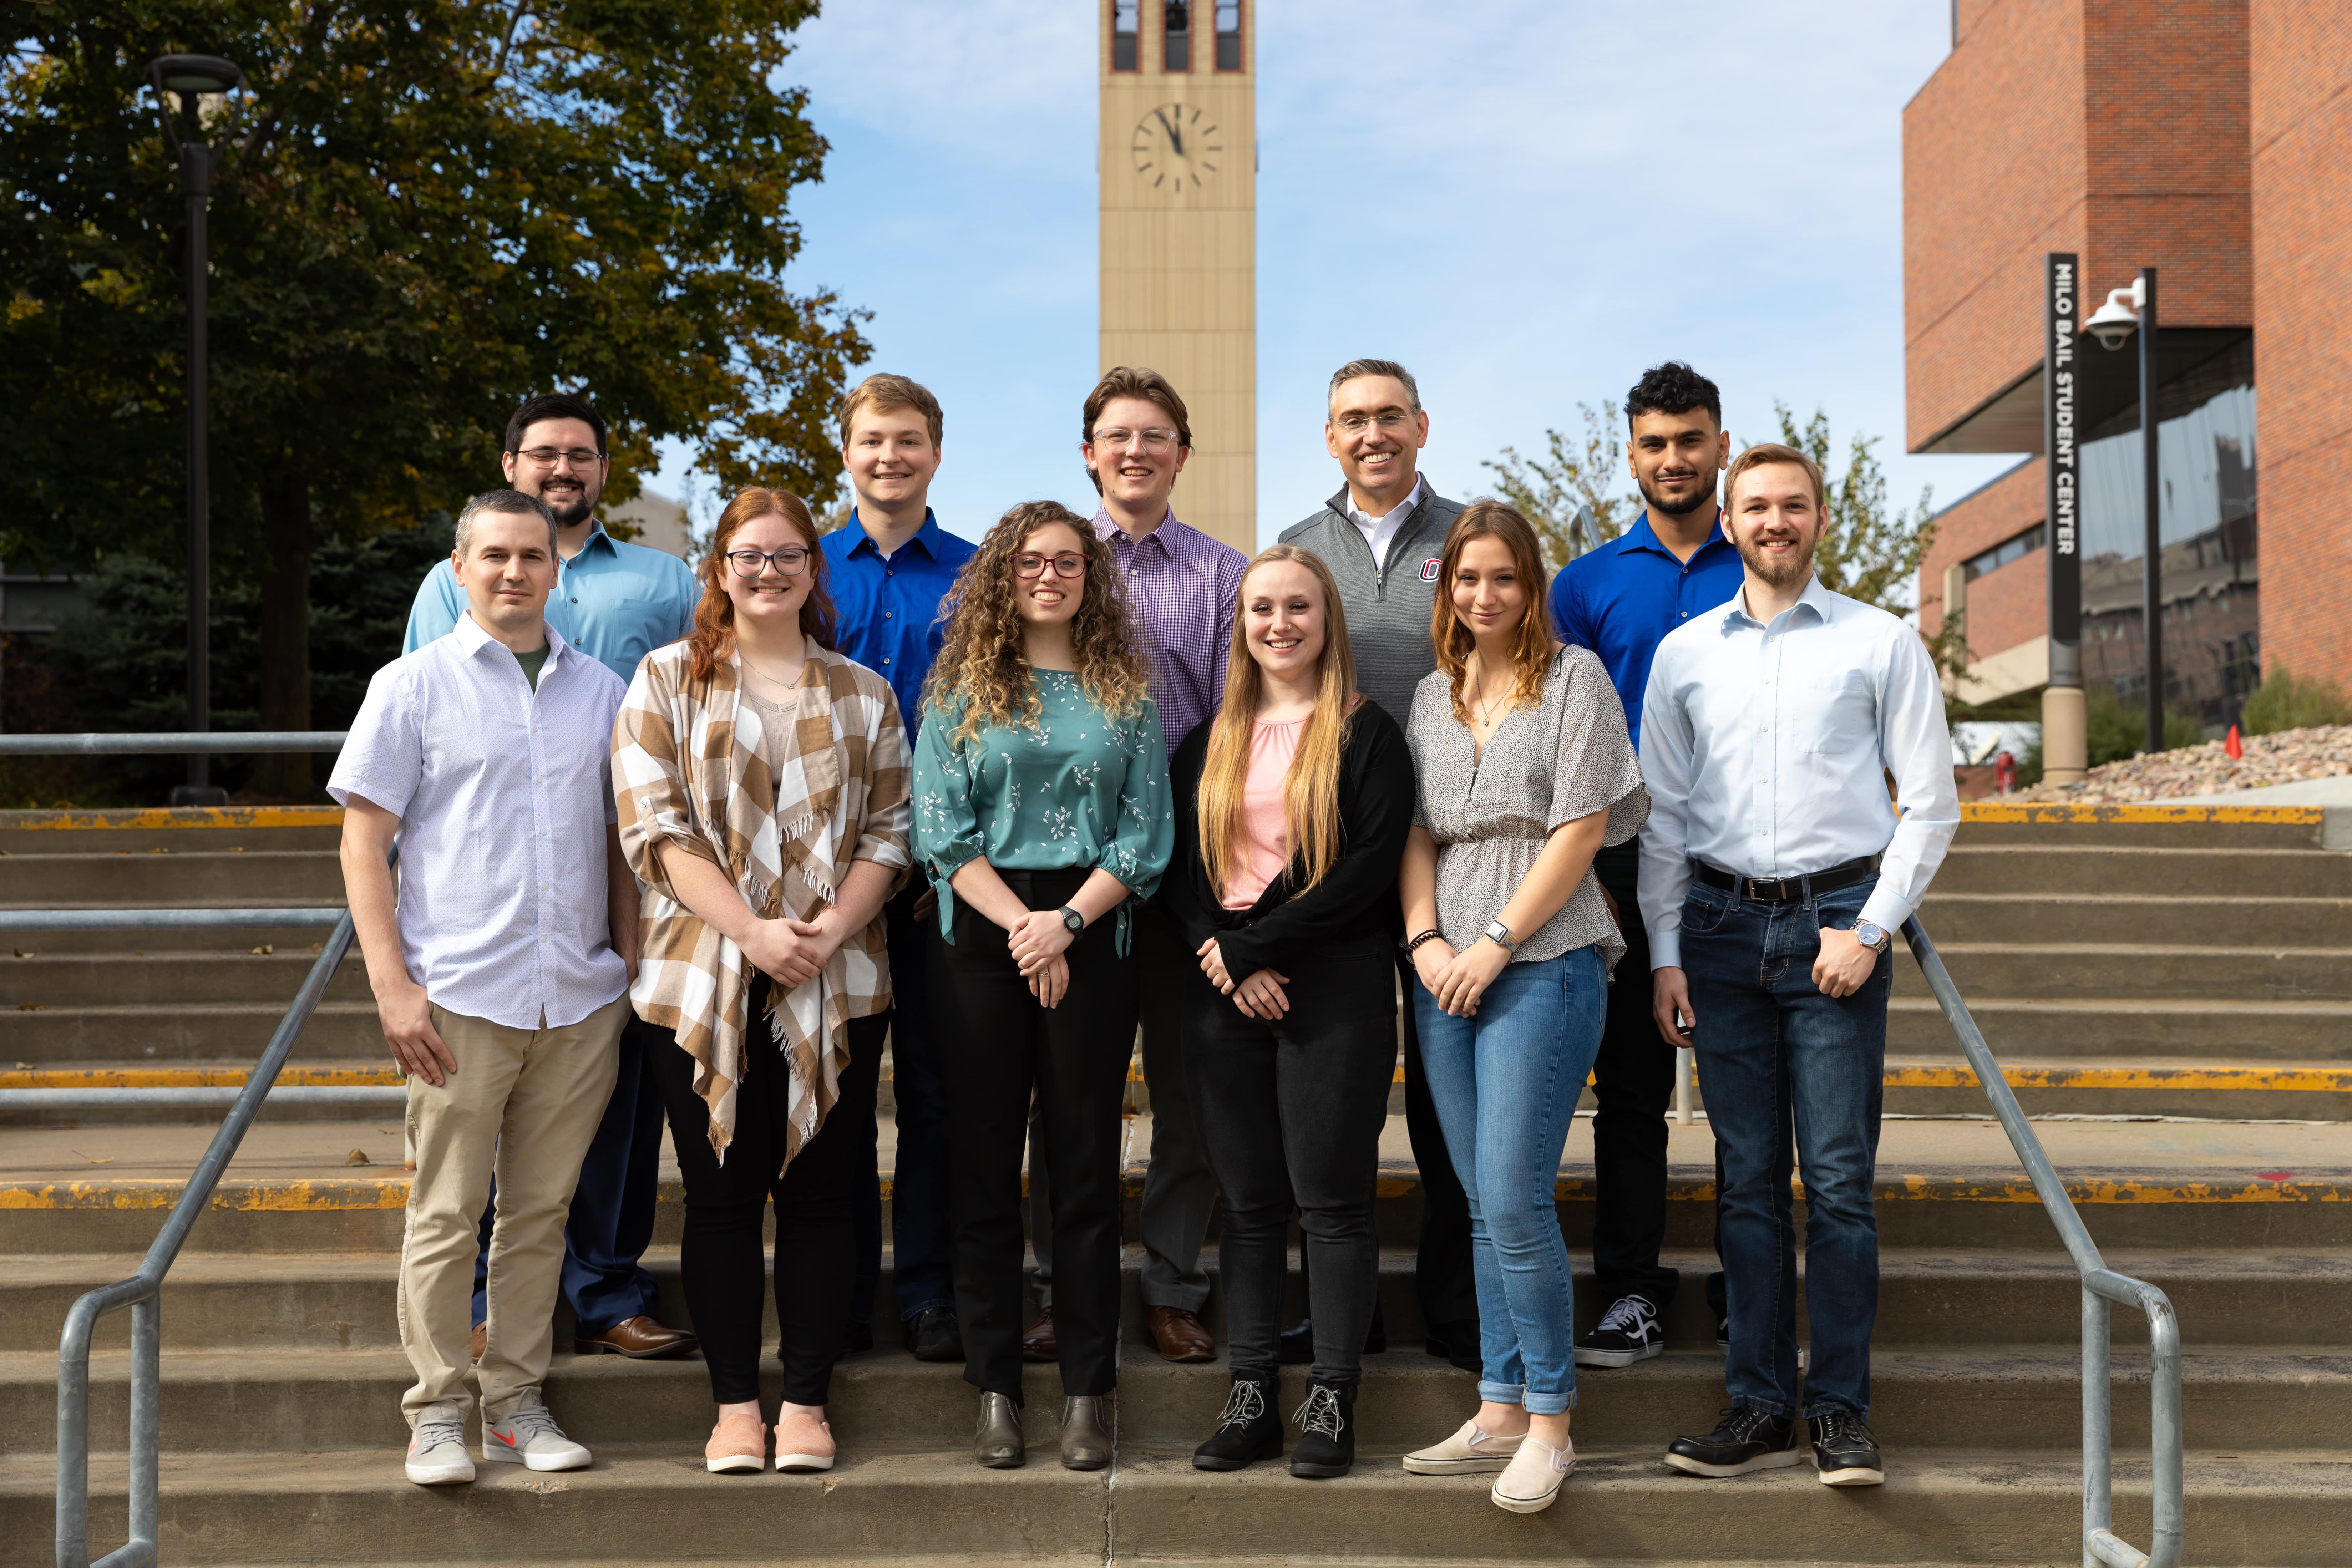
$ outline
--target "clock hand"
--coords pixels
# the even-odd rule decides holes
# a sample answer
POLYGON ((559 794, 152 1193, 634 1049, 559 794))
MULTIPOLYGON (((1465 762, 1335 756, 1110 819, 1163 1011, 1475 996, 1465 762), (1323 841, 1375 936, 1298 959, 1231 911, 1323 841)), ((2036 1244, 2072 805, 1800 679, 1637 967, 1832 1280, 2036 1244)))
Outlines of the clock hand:
POLYGON ((1185 156, 1180 131, 1169 119, 1164 110, 1154 110, 1155 117, 1159 119, 1169 138, 1172 153, 1179 157, 1185 156))

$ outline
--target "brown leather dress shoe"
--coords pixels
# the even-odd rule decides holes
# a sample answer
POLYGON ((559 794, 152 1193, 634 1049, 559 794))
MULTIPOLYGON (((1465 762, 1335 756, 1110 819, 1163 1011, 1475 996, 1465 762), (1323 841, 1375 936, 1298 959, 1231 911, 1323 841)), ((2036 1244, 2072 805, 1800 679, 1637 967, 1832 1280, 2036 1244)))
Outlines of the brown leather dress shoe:
POLYGON ((1175 1363, 1201 1363, 1214 1359, 1214 1340, 1192 1311, 1164 1306, 1150 1307, 1147 1320, 1154 1341, 1163 1359, 1175 1363))
POLYGON ((1021 1342, 1024 1361, 1052 1363, 1058 1361, 1058 1344, 1051 1307, 1042 1310, 1039 1319, 1024 1335, 1021 1342))
POLYGON ((572 1347, 577 1354, 616 1353, 635 1359, 657 1359, 684 1354, 696 1349, 698 1342, 693 1332, 667 1327, 650 1316, 641 1315, 625 1320, 598 1333, 579 1333, 572 1347))

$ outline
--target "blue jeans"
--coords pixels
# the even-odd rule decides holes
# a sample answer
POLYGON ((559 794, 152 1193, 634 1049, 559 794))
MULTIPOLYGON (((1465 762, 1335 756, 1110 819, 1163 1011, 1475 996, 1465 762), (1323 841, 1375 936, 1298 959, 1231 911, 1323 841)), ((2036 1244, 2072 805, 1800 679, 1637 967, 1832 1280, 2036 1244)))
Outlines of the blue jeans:
POLYGON ((1726 1384, 1735 1405, 1809 1417, 1840 1407, 1866 1416, 1869 1405, 1869 1349, 1877 1309, 1878 1266, 1873 1187, 1882 1102, 1886 1016, 1894 960, 1886 953, 1856 994, 1836 1000, 1821 994, 1811 976, 1822 928, 1851 929, 1875 885, 1874 879, 1798 902, 1768 905, 1694 882, 1682 910, 1682 955, 1694 1013, 1696 1064, 1724 1176, 1719 1225, 1730 1333, 1726 1384), (1790 1188, 1792 1139, 1807 1204, 1805 1285, 1811 1326, 1811 1366, 1799 1411, 1795 1336, 1797 1267, 1790 1188))
POLYGON ((1412 993, 1424 1071, 1450 1157, 1467 1198, 1483 1364, 1481 1399, 1521 1405, 1531 1414, 1557 1415, 1574 1407, 1573 1299, 1569 1258, 1556 1209, 1555 1188, 1568 1130, 1598 1049, 1605 1012, 1608 973, 1598 949, 1587 946, 1552 959, 1509 963, 1482 995, 1475 1016, 1451 1016, 1417 984, 1412 993))

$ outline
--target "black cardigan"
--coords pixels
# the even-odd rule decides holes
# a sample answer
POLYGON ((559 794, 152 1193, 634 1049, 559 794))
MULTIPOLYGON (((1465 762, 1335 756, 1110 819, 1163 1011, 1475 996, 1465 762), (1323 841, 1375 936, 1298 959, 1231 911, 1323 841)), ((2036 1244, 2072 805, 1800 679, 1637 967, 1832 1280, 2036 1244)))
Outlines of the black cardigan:
POLYGON ((1159 895, 1194 948, 1213 936, 1218 940, 1227 972, 1237 981, 1266 966, 1280 970, 1301 958, 1337 952, 1390 952, 1402 935, 1402 918, 1396 880, 1415 805, 1415 781, 1404 736, 1394 720, 1367 699, 1353 712, 1339 760, 1341 852, 1319 883, 1294 898, 1290 890, 1301 869, 1295 858, 1248 911, 1223 909, 1202 865, 1198 822, 1198 793, 1213 720, 1197 725, 1171 763, 1177 828, 1175 856, 1159 895))

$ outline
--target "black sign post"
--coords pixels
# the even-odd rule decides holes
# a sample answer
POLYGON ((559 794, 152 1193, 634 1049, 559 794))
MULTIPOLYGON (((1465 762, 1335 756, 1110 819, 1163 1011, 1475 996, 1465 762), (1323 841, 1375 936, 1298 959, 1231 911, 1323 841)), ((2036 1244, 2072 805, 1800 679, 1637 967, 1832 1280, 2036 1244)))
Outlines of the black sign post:
POLYGON ((2043 700, 2042 760, 2045 783, 2078 783, 2087 766, 2087 718, 2081 662, 2080 463, 2077 419, 2080 400, 2078 257, 2068 253, 2049 253, 2046 258, 2044 383, 2049 668, 2043 700))

